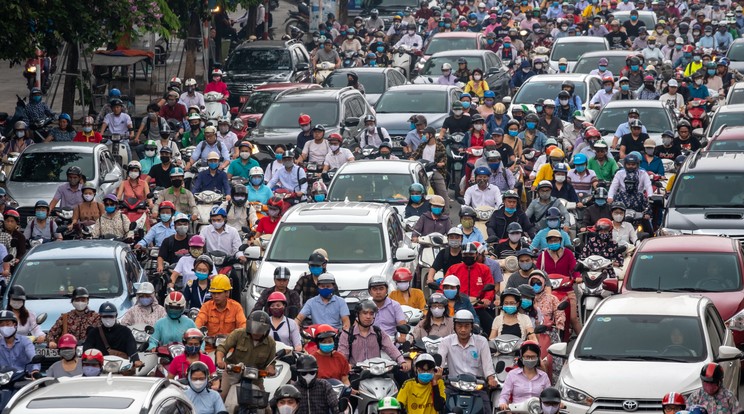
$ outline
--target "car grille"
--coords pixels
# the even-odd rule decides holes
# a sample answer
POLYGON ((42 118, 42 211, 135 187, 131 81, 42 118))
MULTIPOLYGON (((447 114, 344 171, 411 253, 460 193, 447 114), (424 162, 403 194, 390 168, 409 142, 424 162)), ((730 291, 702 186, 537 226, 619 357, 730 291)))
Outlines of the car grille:
POLYGON ((25 227, 28 222, 29 218, 31 218, 35 216, 35 208, 31 206, 32 207, 20 207, 16 209, 20 216, 20 225, 25 228, 25 227))
POLYGON ((655 413, 662 411, 661 400, 649 400, 627 399, 597 399, 588 413, 601 412, 653 412, 655 413), (636 402, 636 407, 634 410, 631 404, 625 404, 629 402, 636 402))
POLYGON ((228 89, 231 95, 235 94, 242 95, 247 95, 251 93, 255 89, 255 85, 247 83, 236 83, 234 84, 229 84, 228 89))

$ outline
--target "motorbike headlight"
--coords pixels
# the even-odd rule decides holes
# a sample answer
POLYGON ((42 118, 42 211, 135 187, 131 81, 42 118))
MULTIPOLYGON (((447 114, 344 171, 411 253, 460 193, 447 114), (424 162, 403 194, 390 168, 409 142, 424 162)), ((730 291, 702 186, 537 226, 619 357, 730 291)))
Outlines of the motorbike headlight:
POLYGON ((9 371, 7 372, 0 373, 0 385, 5 385, 9 383, 13 375, 13 371, 9 371))
POLYGON ((146 332, 137 330, 132 331, 135 341, 139 343, 143 343, 149 340, 149 336, 146 332))
POLYGON ((266 289, 265 287, 261 287, 257 285, 253 284, 251 288, 251 296, 252 296, 254 300, 258 300, 260 297, 262 292, 266 289))
POLYGON ((467 392, 473 392, 479 390, 483 386, 474 382, 458 381, 452 383, 454 386, 460 390, 467 392))
POLYGON ((516 341, 500 342, 498 343, 497 347, 497 351, 501 354, 506 354, 511 353, 514 349, 518 341, 514 340, 516 341))
POLYGON ((453 134, 451 137, 453 140, 454 141, 458 143, 462 142, 464 138, 464 135, 462 134, 453 134))
POLYGON ((102 367, 102 371, 105 373, 119 373, 121 367, 122 361, 106 361, 102 367))
POLYGON ((726 325, 731 329, 737 331, 744 331, 744 310, 742 310, 733 316, 733 317, 726 321, 726 325))
POLYGON ((372 363, 370 364, 368 369, 370 373, 374 376, 378 376, 383 375, 386 371, 386 364, 385 362, 381 362, 379 363, 372 363))
POLYGON ((215 266, 222 266, 222 265, 224 262, 225 257, 223 256, 214 256, 213 258, 213 262, 215 266))
POLYGON ((568 386, 561 380, 558 387, 561 397, 561 398, 570 402, 582 405, 589 406, 593 403, 593 398, 587 394, 581 391, 568 386))
POLYGON ((561 280, 559 279, 550 279, 551 286, 554 290, 555 289, 559 288, 561 284, 561 280))

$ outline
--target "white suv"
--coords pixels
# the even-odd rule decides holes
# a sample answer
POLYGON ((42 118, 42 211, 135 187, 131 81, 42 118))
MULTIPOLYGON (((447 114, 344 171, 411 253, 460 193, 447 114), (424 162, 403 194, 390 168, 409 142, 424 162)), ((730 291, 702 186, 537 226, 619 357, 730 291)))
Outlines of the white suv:
POLYGON ((557 386, 570 414, 611 414, 620 411, 660 412, 662 397, 672 390, 688 396, 701 387, 700 371, 707 362, 721 362, 725 375, 723 385, 736 395, 739 379, 741 351, 735 347, 731 330, 727 328, 711 300, 701 295, 681 295, 677 293, 643 293, 633 292, 607 298, 596 308, 571 349, 564 343, 553 344, 548 351, 555 357, 568 358, 563 367, 557 386))

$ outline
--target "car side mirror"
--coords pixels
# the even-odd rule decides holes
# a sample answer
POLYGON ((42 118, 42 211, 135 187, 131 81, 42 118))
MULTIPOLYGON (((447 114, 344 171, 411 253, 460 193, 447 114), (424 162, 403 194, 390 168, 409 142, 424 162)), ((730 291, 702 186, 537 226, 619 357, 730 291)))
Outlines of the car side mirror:
POLYGON ((261 250, 260 246, 250 246, 244 250, 244 254, 248 259, 253 260, 259 260, 261 256, 261 250))
POLYGON ((7 254, 3 259, 3 262, 6 263, 11 262, 14 258, 15 257, 11 254, 7 254))
POLYGON ((481 293, 492 292, 490 291, 495 291, 495 285, 493 284, 486 284, 483 288, 481 292, 481 293))
POLYGON ((715 360, 715 362, 719 362, 730 361, 734 360, 741 359, 744 355, 738 348, 730 346, 723 345, 718 348, 718 356, 715 360))
POLYGON ((548 353, 554 357, 563 358, 567 358, 568 352, 568 344, 564 342, 559 343, 552 344, 548 349, 548 353))
POLYGON ((110 172, 104 176, 102 183, 113 183, 119 181, 119 177, 120 178, 116 173, 110 172))
POLYGON ((618 284, 618 280, 614 278, 609 278, 611 279, 605 279, 602 284, 603 289, 613 293, 617 293, 619 288, 618 284))
POLYGON ((345 119, 344 124, 347 127, 354 127, 358 125, 360 121, 360 118, 356 117, 349 117, 345 119))
POLYGON ((498 73, 502 70, 498 67, 491 67, 486 73, 490 75, 498 73))
POLYGON ((239 107, 235 106, 230 108, 230 113, 235 116, 237 116, 239 113, 239 107))
POLYGON ((309 70, 309 64, 304 62, 300 63, 299 62, 296 66, 296 70, 299 71, 305 71, 309 70))
POLYGON ((413 261, 416 257, 416 253, 413 249, 406 247, 398 247, 395 252, 395 257, 396 261, 403 262, 408 262, 413 261))

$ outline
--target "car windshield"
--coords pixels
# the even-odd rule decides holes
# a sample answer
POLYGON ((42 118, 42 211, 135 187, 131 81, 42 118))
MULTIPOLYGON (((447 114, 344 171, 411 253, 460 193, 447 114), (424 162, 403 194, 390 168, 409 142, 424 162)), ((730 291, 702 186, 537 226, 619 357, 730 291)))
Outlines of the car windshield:
MULTIPOLYGON (((385 90, 385 74, 381 71, 376 71, 372 72, 364 71, 356 72, 359 78, 359 82, 364 86, 365 93, 370 94, 382 94, 385 90)), ((339 88, 347 86, 348 82, 347 76, 348 72, 333 72, 325 81, 324 86, 339 88)))
POLYGON ((256 91, 251 94, 248 100, 242 108, 241 111, 242 114, 263 114, 273 101, 280 91, 256 91))
POLYGON ((738 42, 740 43, 734 43, 730 48, 727 54, 728 59, 731 61, 744 61, 744 43, 738 42))
POLYGON ((471 37, 465 38, 441 37, 434 36, 426 49, 425 55, 433 55, 434 53, 455 50, 472 50, 477 49, 477 45, 476 38, 471 37))
POLYGON ((705 208, 716 207, 740 208, 744 203, 744 174, 728 172, 714 173, 699 173, 687 173, 676 179, 673 193, 669 205, 676 208, 693 207, 705 208))
POLYGON ((637 255, 632 268, 629 281, 629 289, 672 291, 676 290, 702 292, 714 292, 737 291, 741 289, 741 276, 737 256, 732 253, 692 253, 685 252, 663 253, 648 252, 637 255))
POLYGON ((22 182, 63 182, 67 181, 66 174, 68 168, 74 166, 80 167, 84 176, 92 179, 96 177, 94 168, 93 155, 90 153, 68 152, 27 152, 22 155, 16 163, 11 176, 11 181, 22 182))
POLYGON ((709 150, 714 151, 732 151, 739 152, 744 151, 744 140, 740 139, 730 140, 723 140, 717 139, 710 144, 709 150))
MULTIPOLYGON (((664 108, 656 107, 644 107, 640 109, 641 117, 641 123, 645 126, 648 133, 656 133, 660 134, 666 130, 674 130, 664 108)), ((616 108, 604 108, 599 115, 595 123, 595 127, 603 134, 612 133, 617 130, 618 125, 628 121, 628 111, 632 108, 624 107, 618 107, 616 108)))
POLYGON ((738 126, 744 126, 744 111, 734 111, 727 113, 718 113, 714 115, 714 118, 708 130, 711 134, 719 129, 724 124, 729 127, 738 126))
MULTIPOLYGON (((517 93, 514 98, 513 103, 533 105, 539 98, 548 99, 556 99, 561 90, 562 81, 557 80, 555 81, 537 81, 524 83, 517 93)), ((585 100, 586 94, 586 86, 584 82, 580 82, 574 81, 575 89, 575 94, 585 100)))
MULTIPOLYGON (((319 240, 334 263, 377 263, 385 261, 385 255, 382 230, 380 226, 375 224, 330 223, 283 223, 274 233, 266 260, 272 262, 307 262, 307 258, 318 245, 319 240)), ((329 220, 336 222, 337 218, 329 216, 329 220)))
MULTIPOLYGON (((457 56, 439 56, 437 57, 428 59, 425 64, 421 72, 422 75, 431 76, 440 76, 442 73, 441 68, 444 63, 449 63, 455 72, 458 67, 457 60, 461 57, 457 56)), ((484 62, 482 58, 478 56, 464 56, 467 62, 467 66, 471 71, 477 68, 484 69, 484 62)))
POLYGON ((329 191, 328 197, 330 201, 343 201, 347 199, 352 201, 381 202, 395 204, 405 204, 408 199, 408 188, 413 182, 412 176, 408 174, 395 174, 372 173, 368 174, 345 174, 337 175, 329 191))
POLYGON ((608 50, 606 46, 603 42, 562 42, 554 44, 550 59, 553 61, 557 61, 561 58, 565 58, 569 61, 577 61, 584 53, 604 50, 608 50))
POLYGON ((706 353, 704 337, 698 318, 678 316, 644 315, 599 315, 595 313, 582 331, 582 336, 576 347, 575 357, 579 359, 624 360, 640 361, 651 360, 667 360, 679 362, 692 362, 704 360, 706 353))
POLYGON ((56 299, 64 297, 69 297, 74 288, 81 286, 86 287, 93 298, 109 298, 118 297, 122 291, 122 284, 116 260, 110 259, 65 259, 61 258, 50 260, 26 260, 18 270, 12 283, 24 286, 28 299, 56 299))
MULTIPOLYGON (((573 73, 588 74, 593 70, 598 69, 598 62, 601 56, 595 56, 593 57, 581 57, 571 72, 573 73)), ((608 63, 607 68, 614 76, 618 76, 625 65, 626 56, 607 56, 608 63)))
POLYGON ((732 91, 728 101, 727 104, 731 105, 732 104, 740 104, 744 103, 744 88, 738 87, 740 88, 734 88, 732 91))
POLYGON ((389 113, 408 113, 412 112, 419 113, 447 113, 447 98, 448 92, 444 90, 431 91, 421 90, 406 89, 404 90, 389 90, 383 94, 377 103, 375 109, 378 114, 389 113))
POLYGON ((226 63, 225 69, 229 72, 235 72, 240 73, 245 72, 268 71, 285 71, 291 69, 291 61, 289 49, 240 49, 231 54, 226 63))
POLYGON ((320 124, 326 126, 338 125, 338 103, 333 101, 316 101, 295 101, 273 102, 266 111, 260 121, 261 128, 282 128, 297 129, 299 133, 296 116, 288 116, 288 114, 299 114, 303 113, 309 115, 313 121, 313 124, 320 124))

